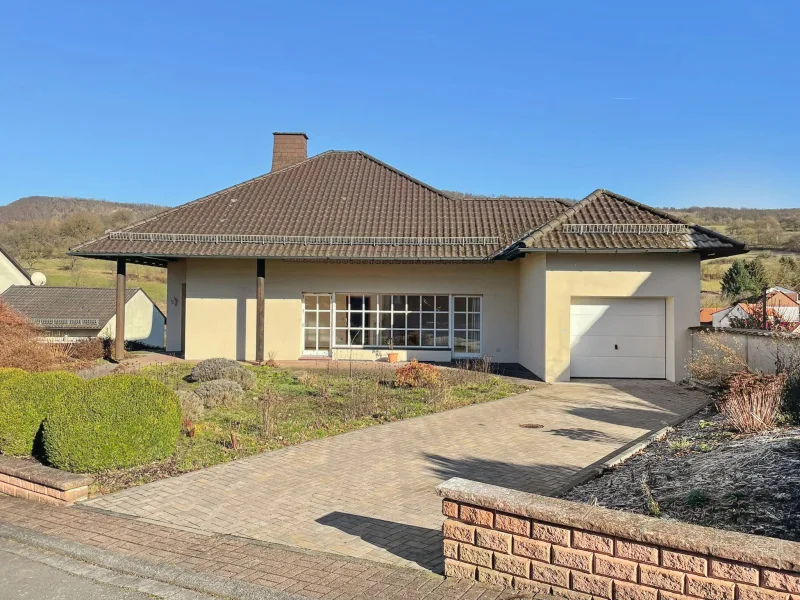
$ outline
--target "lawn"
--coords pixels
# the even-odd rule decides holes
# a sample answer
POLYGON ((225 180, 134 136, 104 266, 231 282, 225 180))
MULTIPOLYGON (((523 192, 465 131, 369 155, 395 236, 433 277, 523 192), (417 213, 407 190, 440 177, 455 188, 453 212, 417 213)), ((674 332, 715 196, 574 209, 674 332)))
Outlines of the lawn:
MULTIPOLYGON (((394 386, 394 370, 388 366, 358 371, 285 369, 273 367, 246 367, 256 375, 256 386, 233 406, 206 409, 202 417, 189 426, 185 425, 174 457, 162 462, 138 468, 100 474, 96 480, 94 493, 104 493, 267 451, 376 425, 498 399, 522 392, 538 384, 522 385, 517 381, 487 373, 467 369, 440 368, 441 383, 433 388, 404 388, 394 386)), ((199 384, 188 382, 192 365, 188 363, 144 367, 141 374, 157 379, 176 390, 192 389, 199 384)))
MULTIPOLYGON (((43 259, 36 260, 31 271, 41 271, 47 276, 47 285, 52 286, 81 287, 112 287, 116 286, 115 277, 115 266, 113 262, 109 261, 79 258, 75 258, 74 269, 71 257, 43 259)), ((129 264, 127 268, 127 287, 140 287, 149 295, 162 311, 166 313, 166 269, 129 264)))

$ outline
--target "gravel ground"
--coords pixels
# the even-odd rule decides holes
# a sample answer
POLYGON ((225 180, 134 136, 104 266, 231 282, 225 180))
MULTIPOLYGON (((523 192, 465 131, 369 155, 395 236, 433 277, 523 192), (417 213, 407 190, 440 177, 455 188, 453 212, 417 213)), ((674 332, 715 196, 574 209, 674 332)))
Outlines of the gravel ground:
POLYGON ((569 491, 564 498, 585 503, 595 503, 604 507, 668 518, 701 525, 791 540, 800 542, 800 427, 781 427, 765 434, 737 435, 725 428, 722 417, 711 407, 678 426, 667 436, 603 475, 569 491))

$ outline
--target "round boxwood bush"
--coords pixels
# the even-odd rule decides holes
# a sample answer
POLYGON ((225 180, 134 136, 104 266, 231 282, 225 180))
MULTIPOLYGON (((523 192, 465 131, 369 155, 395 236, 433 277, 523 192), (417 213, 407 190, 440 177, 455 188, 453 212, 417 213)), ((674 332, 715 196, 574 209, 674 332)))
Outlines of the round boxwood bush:
POLYGON ((22 456, 42 453, 40 432, 43 422, 57 406, 74 402, 84 384, 83 380, 71 373, 61 372, 27 373, 18 369, 5 369, 0 378, 0 450, 3 454, 22 456))
POLYGON ((242 387, 238 383, 228 380, 221 379, 201 383, 195 390, 195 394, 201 398, 205 407, 210 408, 218 406, 229 406, 241 399, 244 394, 242 387))
POLYGON ((178 396, 161 382, 137 375, 109 375, 85 382, 78 402, 60 403, 46 419, 44 426, 44 447, 47 460, 56 467, 73 472, 96 472, 111 469, 131 467, 166 458, 174 453, 181 428, 181 410, 178 396))
POLYGON ((193 381, 202 382, 220 379, 224 379, 223 375, 227 371, 233 369, 244 369, 237 361, 224 358, 212 358, 201 361, 194 366, 191 372, 191 378, 193 381))

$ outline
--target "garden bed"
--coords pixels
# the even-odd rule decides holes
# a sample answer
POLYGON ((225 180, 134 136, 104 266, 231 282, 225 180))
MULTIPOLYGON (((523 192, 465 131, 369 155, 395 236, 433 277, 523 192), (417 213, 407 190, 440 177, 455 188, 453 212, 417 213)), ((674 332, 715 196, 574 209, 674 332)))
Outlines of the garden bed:
POLYGON ((679 425, 665 437, 601 476, 571 490, 564 495, 565 499, 621 510, 747 533, 800 541, 800 427, 784 425, 763 433, 746 435, 737 434, 726 428, 722 415, 710 407, 679 425))
MULTIPOLYGON (((297 368, 247 367, 256 377, 256 386, 246 392, 245 397, 231 405, 206 409, 200 417, 185 425, 174 456, 164 461, 135 468, 97 474, 93 493, 106 493, 266 451, 375 425, 503 398, 544 384, 535 382, 523 383, 519 380, 466 369, 440 368, 441 383, 434 387, 411 388, 394 386, 395 370, 388 366, 361 370, 306 370, 297 368), (266 424, 263 397, 266 390, 271 390, 266 424)), ((140 374, 159 380, 175 391, 195 389, 199 384, 190 382, 191 363, 176 363, 142 368, 140 374)))

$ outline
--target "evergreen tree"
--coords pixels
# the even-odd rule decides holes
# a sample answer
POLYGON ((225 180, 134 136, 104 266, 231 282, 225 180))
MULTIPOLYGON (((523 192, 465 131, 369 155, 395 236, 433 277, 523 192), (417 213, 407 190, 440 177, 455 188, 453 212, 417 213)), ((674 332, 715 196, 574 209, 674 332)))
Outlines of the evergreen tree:
POLYGON ((753 293, 754 285, 749 271, 743 260, 736 260, 731 266, 722 278, 721 287, 723 295, 730 301, 737 301, 753 293))
POLYGON ((752 260, 744 264, 750 276, 752 287, 752 292, 756 294, 761 294, 764 288, 769 287, 769 280, 765 266, 761 258, 757 257, 752 260))

